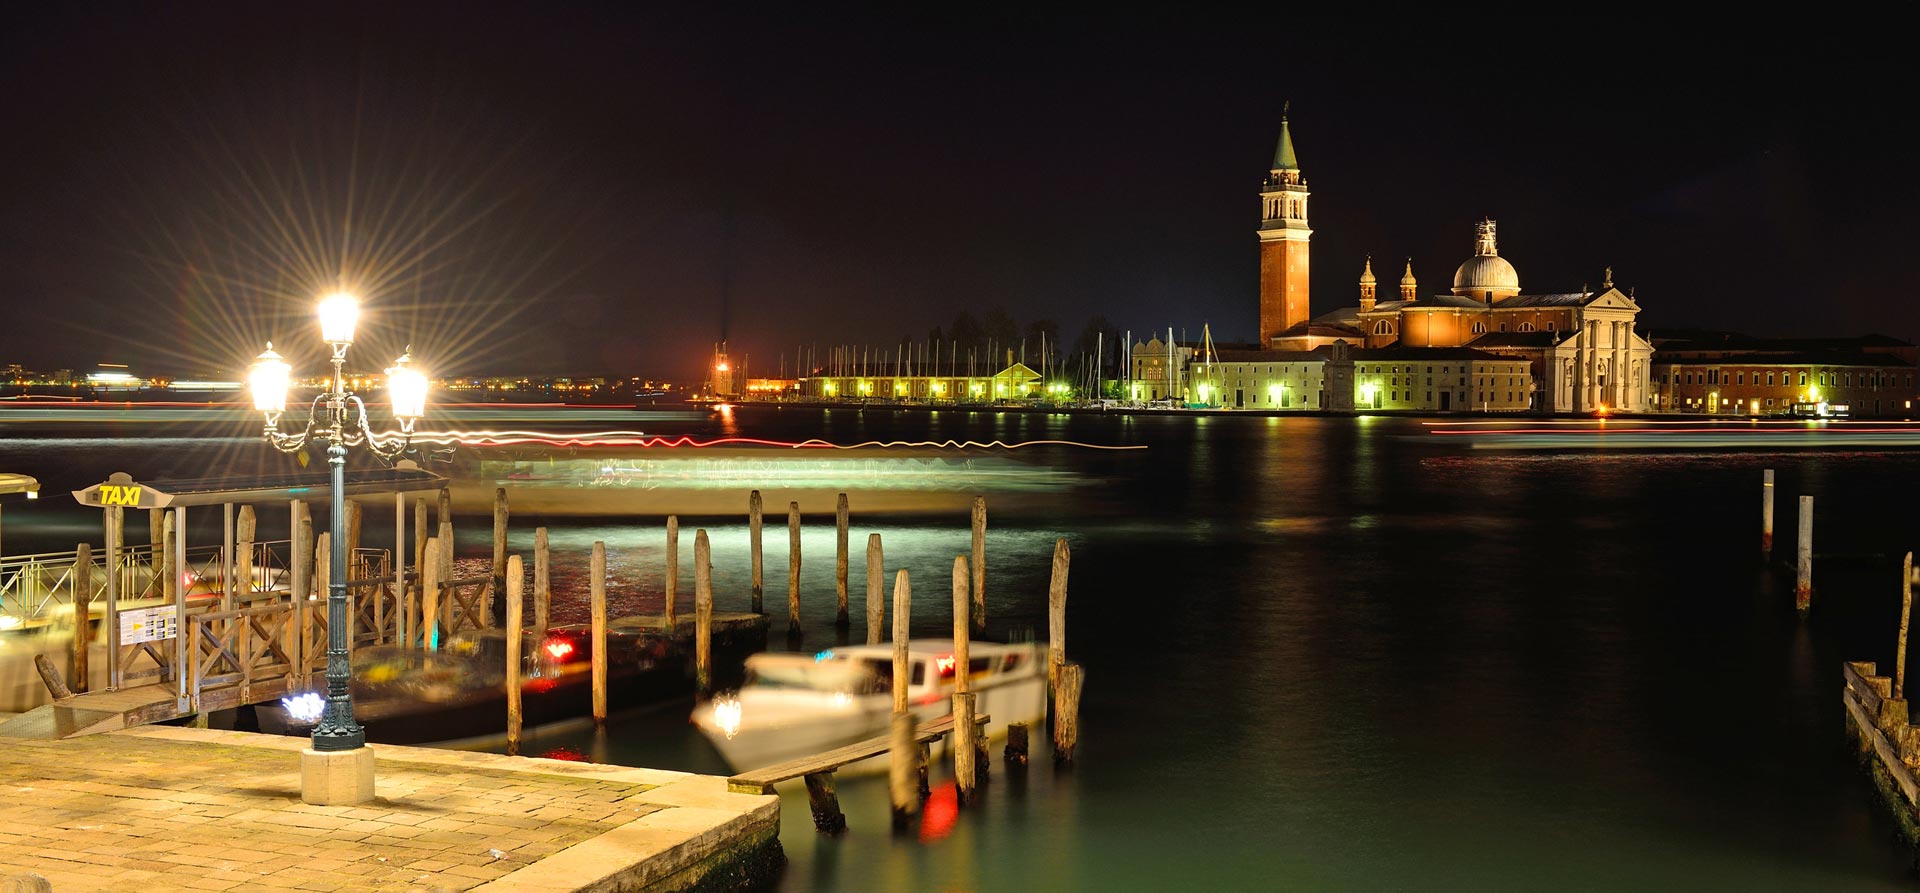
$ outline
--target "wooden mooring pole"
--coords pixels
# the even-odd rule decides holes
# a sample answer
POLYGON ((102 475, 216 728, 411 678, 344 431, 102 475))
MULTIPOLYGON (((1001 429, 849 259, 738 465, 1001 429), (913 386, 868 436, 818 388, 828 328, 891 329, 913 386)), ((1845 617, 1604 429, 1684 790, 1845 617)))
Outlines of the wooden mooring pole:
POLYGON ((1076 663, 1068 662, 1060 665, 1058 683, 1055 691, 1053 740, 1056 763, 1072 763, 1077 742, 1077 713, 1084 677, 1083 667, 1076 663))
POLYGON ((849 548, 849 534, 850 512, 848 496, 844 492, 838 494, 836 506, 836 588, 837 602, 836 629, 846 629, 850 625, 848 604, 849 548))
POLYGON ((607 715, 607 689, 608 663, 607 658, 606 553, 604 541, 597 541, 593 544, 590 562, 590 604, 592 637, 591 650, 592 715, 597 728, 604 728, 607 715))
POLYGON ((1763 564, 1771 561, 1774 524, 1775 473, 1773 469, 1765 469, 1763 473, 1762 496, 1762 538, 1763 564))
POLYGON ((867 645, 879 644, 883 640, 885 607, 883 550, 881 534, 872 532, 869 536, 866 552, 866 570, 867 582, 866 599, 867 645))
POLYGON ((712 629, 712 603, 713 599, 709 540, 705 529, 698 529, 696 533, 694 558, 695 562, 696 680, 699 694, 704 697, 712 691, 711 643, 712 629))
MULTIPOLYGON (((414 510, 413 550, 414 562, 413 568, 416 597, 409 602, 411 608, 416 611, 424 575, 427 560, 425 545, 430 537, 427 506, 425 498, 416 498, 414 510)), ((417 638, 418 613, 411 613, 408 619, 409 628, 408 642, 417 638)))
POLYGON ((904 828, 918 804, 917 766, 920 750, 915 738, 915 721, 908 709, 907 681, 909 677, 908 642, 911 592, 908 571, 901 568, 897 573, 894 591, 893 661, 892 678, 893 708, 890 726, 890 754, 889 792, 894 828, 904 828))
POLYGON ((798 502, 791 502, 789 506, 788 524, 789 536, 788 607, 789 618, 788 637, 796 637, 800 635, 800 578, 802 559, 801 542, 801 517, 798 502))
POLYGON ((430 651, 437 650, 439 642, 439 615, 441 572, 441 552, 447 548, 445 541, 437 537, 427 538, 426 546, 421 555, 421 612, 418 623, 420 647, 430 651))
POLYGON ((761 493, 757 489, 750 492, 749 511, 750 555, 751 563, 751 587, 752 613, 758 614, 763 613, 764 576, 762 542, 763 514, 763 501, 761 493))
POLYGON ((971 554, 972 617, 975 629, 983 629, 986 621, 985 588, 985 559, 986 553, 985 538, 987 518, 985 496, 975 496, 971 512, 971 554))
POLYGON ((516 554, 509 557, 506 564, 506 620, 505 625, 506 641, 507 739, 507 756, 517 756, 520 751, 523 715, 522 693, 523 602, 524 576, 521 556, 516 554))
POLYGON ((1066 620, 1066 605, 1070 556, 1070 548, 1066 538, 1062 537, 1057 539, 1053 557, 1049 590, 1049 630, 1048 675, 1050 685, 1058 686, 1059 667, 1065 662, 1066 620))
POLYGON ((491 571, 492 585, 489 590, 487 608, 482 612, 486 623, 497 623, 500 618, 495 614, 504 592, 507 558, 507 540, 509 517, 508 497, 505 488, 495 488, 493 508, 492 559, 491 571))
POLYGON ((537 640, 544 640, 550 625, 550 557, 548 528, 540 525, 535 532, 534 591, 534 628, 537 640))
POLYGON ((1913 561, 1913 553, 1909 552, 1904 555, 1901 573, 1902 603, 1895 660, 1895 678, 1893 686, 1893 696, 1901 699, 1905 698, 1904 676, 1908 636, 1912 607, 1912 589, 1914 584, 1913 561))
POLYGON ((971 588, 969 584, 968 557, 963 555, 954 557, 951 594, 952 599, 953 651, 955 687, 952 698, 954 771, 959 802, 963 805, 971 805, 975 798, 978 758, 977 727, 974 721, 976 696, 970 689, 970 674, 971 588))
POLYGON ((238 512, 235 563, 235 583, 242 598, 250 599, 253 592, 254 558, 254 543, 257 536, 257 514, 252 505, 242 505, 238 512))
POLYGON ((676 602, 679 565, 678 547, 679 527, 677 515, 669 515, 666 524, 666 555, 664 589, 663 617, 667 634, 671 636, 675 630, 676 616, 676 602))
POLYGON ((1028 760, 1029 740, 1028 725, 1022 721, 1007 725, 1008 736, 1003 753, 1004 762, 1010 767, 1027 765, 1028 760))
POLYGON ((1800 496, 1797 551, 1797 571, 1795 597, 1796 609, 1801 613, 1809 612, 1811 602, 1813 554, 1812 550, 1814 497, 1809 495, 1800 496))

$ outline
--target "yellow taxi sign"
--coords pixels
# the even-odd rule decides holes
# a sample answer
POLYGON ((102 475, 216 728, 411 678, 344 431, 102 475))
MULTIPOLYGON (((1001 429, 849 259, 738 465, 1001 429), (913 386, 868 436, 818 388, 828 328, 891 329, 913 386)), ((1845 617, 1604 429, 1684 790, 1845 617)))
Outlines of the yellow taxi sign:
POLYGON ((103 508, 116 507, 135 509, 151 509, 164 508, 171 500, 170 496, 135 482, 126 473, 115 473, 105 482, 77 491, 73 491, 74 498, 84 506, 103 508))

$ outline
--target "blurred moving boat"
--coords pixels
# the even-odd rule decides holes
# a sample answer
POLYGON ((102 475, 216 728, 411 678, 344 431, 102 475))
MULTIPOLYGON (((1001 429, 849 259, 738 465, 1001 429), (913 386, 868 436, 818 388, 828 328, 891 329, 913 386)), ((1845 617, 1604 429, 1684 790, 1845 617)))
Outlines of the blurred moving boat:
MULTIPOLYGON (((499 629, 460 632, 437 651, 386 646, 357 648, 352 657, 355 715, 372 742, 397 744, 464 743, 482 745, 506 734, 506 633, 499 629)), ((544 639, 529 631, 523 640, 522 707, 525 728, 591 716, 592 636, 587 624, 553 627, 544 639)), ((608 638, 608 708, 615 712, 688 696, 694 691, 691 643, 641 628, 610 627, 608 638)), ((271 734, 310 735, 324 705, 324 683, 316 672, 314 689, 254 707, 259 729, 271 734)), ((765 624, 714 636, 715 668, 737 667, 747 653, 765 648, 765 624)))
MULTIPOLYGON (((691 720, 736 771, 751 770, 886 735, 893 707, 893 645, 883 644, 837 648, 813 654, 760 654, 747 658, 743 687, 697 707, 691 720)), ((987 738, 1004 736, 1009 723, 1038 724, 1046 715, 1045 648, 1031 644, 1006 645, 976 642, 969 648, 969 688, 977 694, 977 711, 990 717, 987 738)), ((920 725, 950 715, 957 668, 950 639, 910 640, 907 688, 909 709, 920 725)), ((840 774, 884 771, 885 756, 845 766, 840 774)))

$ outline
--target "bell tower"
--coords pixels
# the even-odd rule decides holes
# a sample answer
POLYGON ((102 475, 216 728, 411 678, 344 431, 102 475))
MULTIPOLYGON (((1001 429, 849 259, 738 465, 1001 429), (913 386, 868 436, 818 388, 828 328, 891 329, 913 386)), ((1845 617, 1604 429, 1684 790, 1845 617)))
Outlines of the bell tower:
POLYGON ((1261 277, 1260 310, 1260 343, 1265 348, 1274 336, 1309 319, 1309 240, 1311 233, 1307 216, 1308 187, 1297 164, 1285 109, 1283 105, 1282 128, 1272 165, 1261 191, 1262 214, 1259 228, 1261 277))

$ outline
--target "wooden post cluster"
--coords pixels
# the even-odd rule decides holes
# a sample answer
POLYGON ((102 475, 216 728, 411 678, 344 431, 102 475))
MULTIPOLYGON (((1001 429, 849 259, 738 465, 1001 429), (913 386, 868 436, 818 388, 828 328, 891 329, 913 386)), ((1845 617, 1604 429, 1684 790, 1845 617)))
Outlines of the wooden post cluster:
POLYGON ((973 623, 976 629, 983 629, 986 621, 985 588, 985 538, 987 518, 985 496, 975 496, 971 511, 971 574, 973 623))
POLYGON ((881 534, 873 533, 869 535, 866 552, 866 595, 867 645, 880 644, 884 633, 884 620, 885 608, 883 552, 881 534))
POLYGON ((889 791, 894 827, 903 829, 918 804, 918 788, 917 771, 920 749, 916 741, 914 718, 908 709, 907 683, 909 678, 908 641, 911 592, 908 570, 902 569, 897 572, 894 593, 893 657, 892 680, 893 708, 890 726, 890 753, 889 791))
POLYGON ((607 716, 607 689, 608 667, 607 643, 606 564, 606 547, 602 540, 593 543, 590 564, 590 581, 592 705, 592 714, 596 727, 604 728, 607 716))
POLYGON ((506 619, 504 630, 506 638, 507 742, 507 755, 518 755, 520 751, 523 715, 522 693, 523 602, 524 574, 521 556, 516 554, 508 558, 505 571, 506 619))
POLYGON ((542 525, 535 530, 534 603, 534 629, 538 639, 544 639, 550 626, 550 557, 548 528, 542 525))
POLYGON ((844 629, 849 626, 848 592, 849 558, 849 534, 850 512, 848 496, 844 492, 838 494, 836 506, 836 587, 837 603, 836 628, 844 629))
POLYGON ((711 577, 710 547, 707 532, 702 528, 696 531, 694 556, 695 564, 696 680, 699 693, 703 696, 711 692, 712 674, 711 659, 712 611, 713 595, 711 577))
POLYGON ((968 556, 956 556, 953 562, 951 595, 952 601, 953 649, 955 689, 952 698, 954 772, 959 802, 963 805, 971 804, 975 798, 979 746, 975 716, 976 695, 970 690, 970 665, 971 597, 968 556))
POLYGON ((667 546, 665 570, 663 614, 667 634, 671 636, 676 628, 676 604, 678 573, 678 544, 679 528, 677 515, 671 515, 667 517, 666 530, 667 546))
POLYGON ((758 614, 763 613, 763 600, 764 582, 762 545, 763 503, 761 493, 757 489, 750 492, 749 517, 750 551, 751 561, 751 585, 752 613, 758 614))
POLYGON ((1812 549, 1814 496, 1804 495, 1800 497, 1797 549, 1796 609, 1803 613, 1809 611, 1811 602, 1813 553, 1812 549))
POLYGON ((92 640, 91 606, 92 590, 92 548, 90 543, 78 543, 75 563, 72 573, 74 628, 71 669, 73 690, 84 693, 89 687, 89 647, 92 640))
POLYGON ((788 605, 789 621, 788 633, 790 637, 800 635, 800 578, 802 557, 801 546, 801 518, 798 502, 790 502, 788 519, 789 541, 788 605))
POLYGON ((1775 474, 1773 469, 1763 470, 1761 518, 1762 522, 1762 540, 1763 562, 1770 562, 1774 528, 1774 510, 1775 474))

